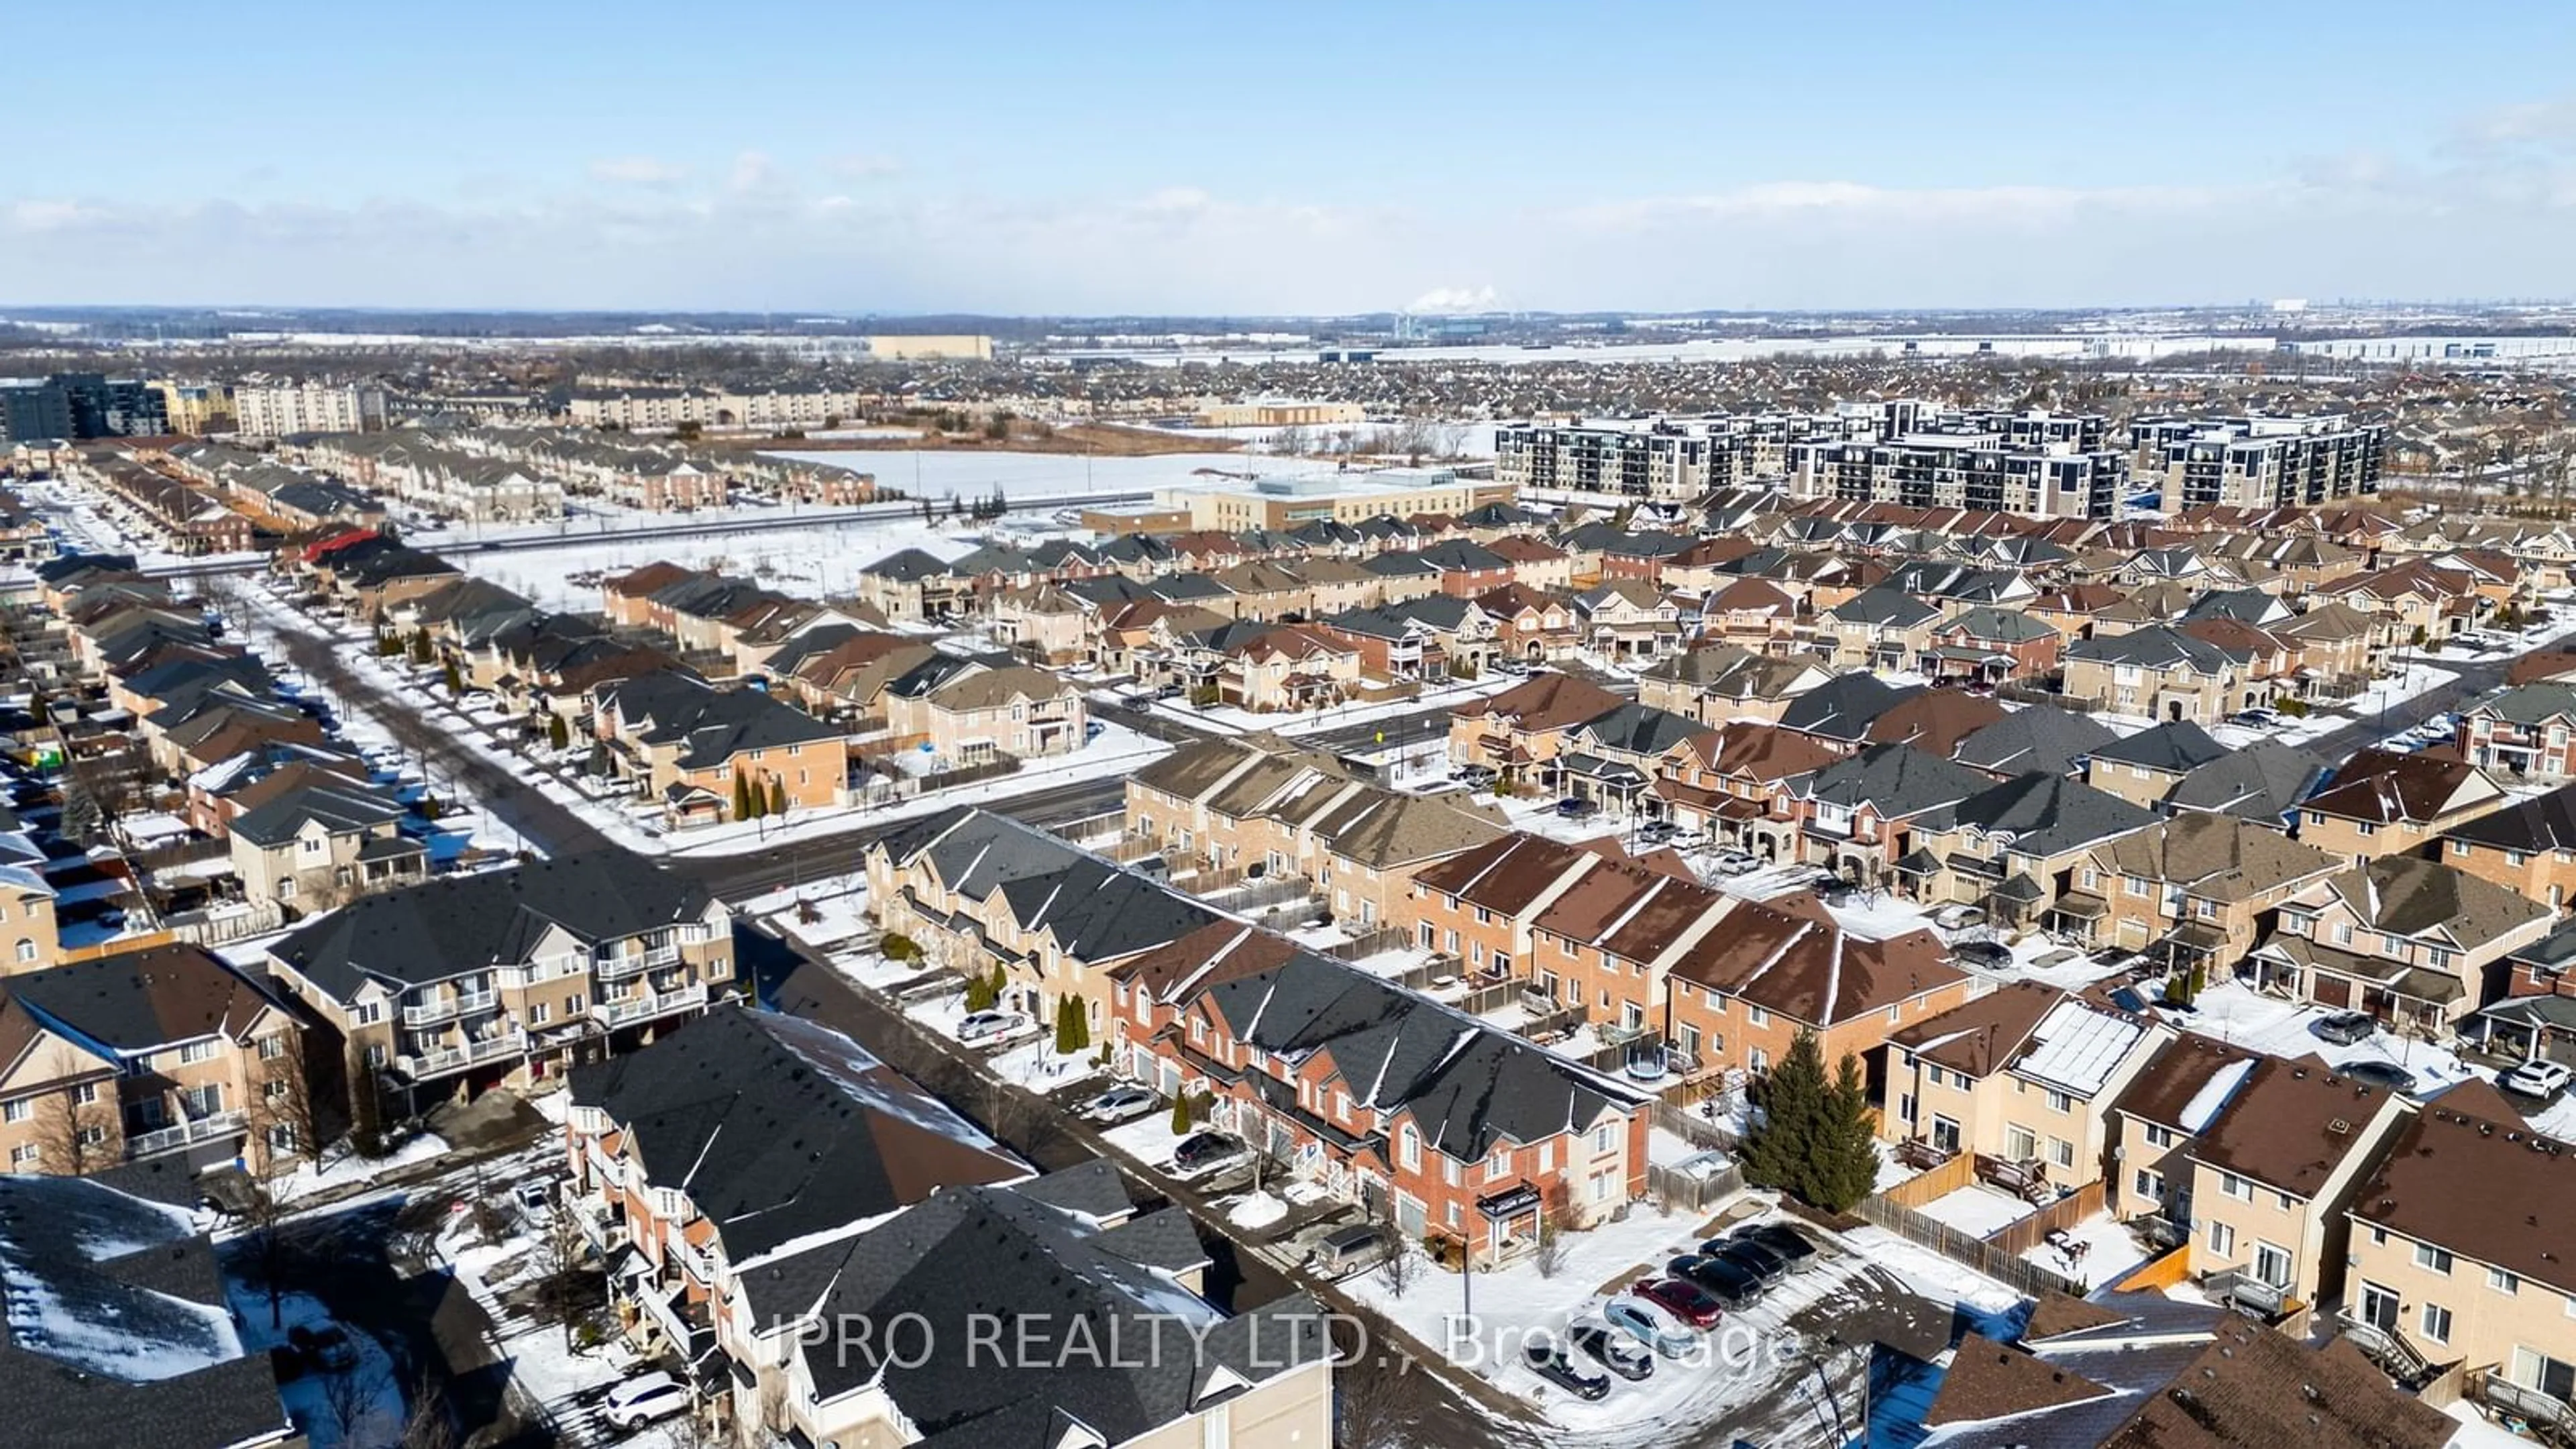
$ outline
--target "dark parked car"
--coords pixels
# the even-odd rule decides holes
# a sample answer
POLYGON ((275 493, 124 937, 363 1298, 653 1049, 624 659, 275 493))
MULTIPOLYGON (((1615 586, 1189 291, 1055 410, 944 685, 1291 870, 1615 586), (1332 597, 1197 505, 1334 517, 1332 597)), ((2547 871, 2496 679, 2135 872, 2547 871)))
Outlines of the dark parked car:
POLYGON ((1672 1277, 1689 1283, 1705 1291, 1728 1309, 1741 1310, 1760 1300, 1765 1287, 1758 1274, 1748 1267, 1724 1257, 1687 1254, 1671 1259, 1665 1270, 1672 1277))
POLYGON ((1582 797, 1568 797, 1559 801, 1555 808, 1558 816, 1569 819, 1583 819, 1598 813, 1599 807, 1597 802, 1582 797))
POLYGON ((2013 957, 2009 948, 2000 943, 1991 941, 1967 941, 1952 945, 1952 955, 1960 962, 1990 969, 1998 969, 2011 964, 2013 957))
POLYGON ((1741 1239, 1728 1239, 1713 1250, 1704 1244, 1701 1250, 1705 1255, 1737 1263, 1754 1273, 1766 1289, 1789 1274, 1791 1266, 1786 1259, 1759 1242, 1741 1239))
POLYGON ((2394 1063, 2376 1060, 2363 1060, 2347 1063, 2338 1069, 2340 1074, 2354 1081, 2381 1088, 2395 1094, 2411 1094, 2417 1089, 2418 1081, 2413 1073, 2394 1063))
POLYGON ((1692 1282, 1670 1278, 1642 1280, 1632 1286, 1631 1293, 1657 1305, 1695 1328, 1712 1327, 1722 1315, 1724 1305, 1705 1289, 1692 1282))
POLYGON ((1653 1353, 1629 1335, 1612 1329, 1604 1322, 1586 1321, 1572 1325, 1567 1336, 1574 1347, 1620 1377, 1634 1381, 1644 1380, 1652 1375, 1654 1364, 1653 1353))
POLYGON ((354 1367, 358 1360, 357 1346, 345 1329, 336 1323, 325 1323, 315 1328, 297 1324, 288 1330, 289 1345, 314 1367, 333 1372, 340 1372, 354 1367))
MULTIPOLYGON (((1784 1223, 1765 1222, 1740 1226, 1721 1241, 1757 1243, 1784 1261, 1792 1271, 1803 1271, 1816 1265, 1820 1260, 1815 1244, 1798 1230, 1784 1223)), ((1709 1246, 1703 1243, 1702 1252, 1710 1251, 1709 1246)))
POLYGON ((2341 1011, 2322 1017, 2310 1025, 2311 1032, 2324 1041, 2339 1045, 2351 1045, 2367 1039, 2377 1031, 2377 1022, 2370 1014, 2359 1011, 2341 1011))
POLYGON ((1554 1335, 1534 1335, 1524 1344, 1523 1361, 1533 1372, 1587 1401, 1602 1399, 1609 1392, 1610 1382, 1608 1376, 1575 1358, 1564 1340, 1554 1335))
POLYGON ((1200 1132, 1184 1140, 1175 1147, 1172 1161, 1175 1169, 1184 1174, 1195 1174, 1246 1155, 1248 1150, 1241 1140, 1230 1135, 1217 1132, 1200 1132))

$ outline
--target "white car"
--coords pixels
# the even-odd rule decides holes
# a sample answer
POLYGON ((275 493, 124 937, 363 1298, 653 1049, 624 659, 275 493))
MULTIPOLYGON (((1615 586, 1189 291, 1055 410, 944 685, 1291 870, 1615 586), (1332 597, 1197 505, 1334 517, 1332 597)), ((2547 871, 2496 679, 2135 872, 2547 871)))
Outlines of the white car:
POLYGON ((2499 1075, 2498 1084, 2503 1090, 2535 1099, 2551 1099, 2564 1091, 2576 1074, 2569 1066, 2554 1061, 2536 1059, 2524 1062, 2499 1075))
POLYGON ((630 1429, 683 1412, 691 1406, 692 1398, 689 1390, 668 1374, 656 1372, 630 1380, 611 1389, 603 1402, 603 1416, 619 1428, 630 1429))
POLYGON ((1028 1019, 1016 1012, 988 1010, 971 1013, 961 1020, 957 1032, 958 1039, 965 1044, 974 1045, 998 1042, 1021 1031, 1029 1025, 1028 1019))
POLYGON ((513 1196, 525 1221, 532 1225, 543 1226, 553 1221, 552 1183, 541 1179, 520 1182, 513 1190, 513 1196))
POLYGON ((1946 930, 1964 930, 1984 925, 1986 918, 1985 910, 1972 905, 1954 904, 1942 908, 1933 916, 1934 924, 1946 930))
POLYGON ((1605 1302, 1600 1307, 1601 1316, 1609 1325, 1633 1338, 1657 1354, 1669 1358, 1680 1358, 1691 1353, 1697 1342, 1696 1330, 1652 1301, 1622 1294, 1605 1302))

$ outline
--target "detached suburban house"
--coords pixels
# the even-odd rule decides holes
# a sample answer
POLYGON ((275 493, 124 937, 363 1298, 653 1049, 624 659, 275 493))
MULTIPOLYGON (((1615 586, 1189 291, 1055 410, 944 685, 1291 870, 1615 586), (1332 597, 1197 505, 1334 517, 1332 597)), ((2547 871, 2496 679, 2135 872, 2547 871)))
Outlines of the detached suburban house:
POLYGON ((2406 855, 2367 860, 2302 891, 2281 906, 2277 928, 2252 955, 2258 983, 2333 1008, 2363 1010, 2399 1031, 2438 1039, 2458 1028, 2466 1016, 2507 991, 2507 958, 2549 934, 2552 910, 2507 888, 2436 862, 2406 855))

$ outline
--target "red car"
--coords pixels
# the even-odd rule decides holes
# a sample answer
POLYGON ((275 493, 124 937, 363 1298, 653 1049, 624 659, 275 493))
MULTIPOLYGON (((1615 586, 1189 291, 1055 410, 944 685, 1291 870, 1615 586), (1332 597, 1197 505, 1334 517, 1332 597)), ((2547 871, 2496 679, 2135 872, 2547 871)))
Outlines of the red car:
POLYGON ((1666 1278, 1642 1280, 1633 1285, 1630 1291, 1635 1295, 1647 1299, 1697 1329, 1706 1329, 1715 1325, 1722 1316, 1723 1308, 1719 1300, 1704 1289, 1684 1281, 1666 1278))

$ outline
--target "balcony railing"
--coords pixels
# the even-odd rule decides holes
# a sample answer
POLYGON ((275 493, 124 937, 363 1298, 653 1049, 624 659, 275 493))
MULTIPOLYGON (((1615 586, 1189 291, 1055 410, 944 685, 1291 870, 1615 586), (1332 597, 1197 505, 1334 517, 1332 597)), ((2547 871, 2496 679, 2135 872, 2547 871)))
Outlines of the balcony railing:
POLYGON ((2475 1376, 2473 1387, 2476 1396, 2490 1407, 2561 1435, 2576 1434, 2576 1406, 2545 1391, 2517 1383, 2491 1369, 2475 1376))
POLYGON ((658 994, 644 993, 618 1000, 602 1000, 594 1005, 594 1016, 613 1026, 652 1018, 705 1004, 707 997, 706 987, 702 982, 658 994))
POLYGON ((126 1141, 126 1155, 130 1158, 141 1158, 238 1133, 246 1127, 246 1113, 236 1110, 215 1113, 177 1125, 129 1136, 126 1141))
POLYGON ((526 1040, 523 1032, 511 1031, 456 1047, 421 1053, 399 1054, 394 1059, 396 1067, 406 1075, 416 1080, 461 1069, 474 1063, 525 1050, 526 1040))
POLYGON ((498 1002, 497 990, 488 989, 478 992, 460 992, 438 1001, 404 1006, 403 1021, 409 1027, 446 1020, 458 1016, 492 1009, 498 1002))

